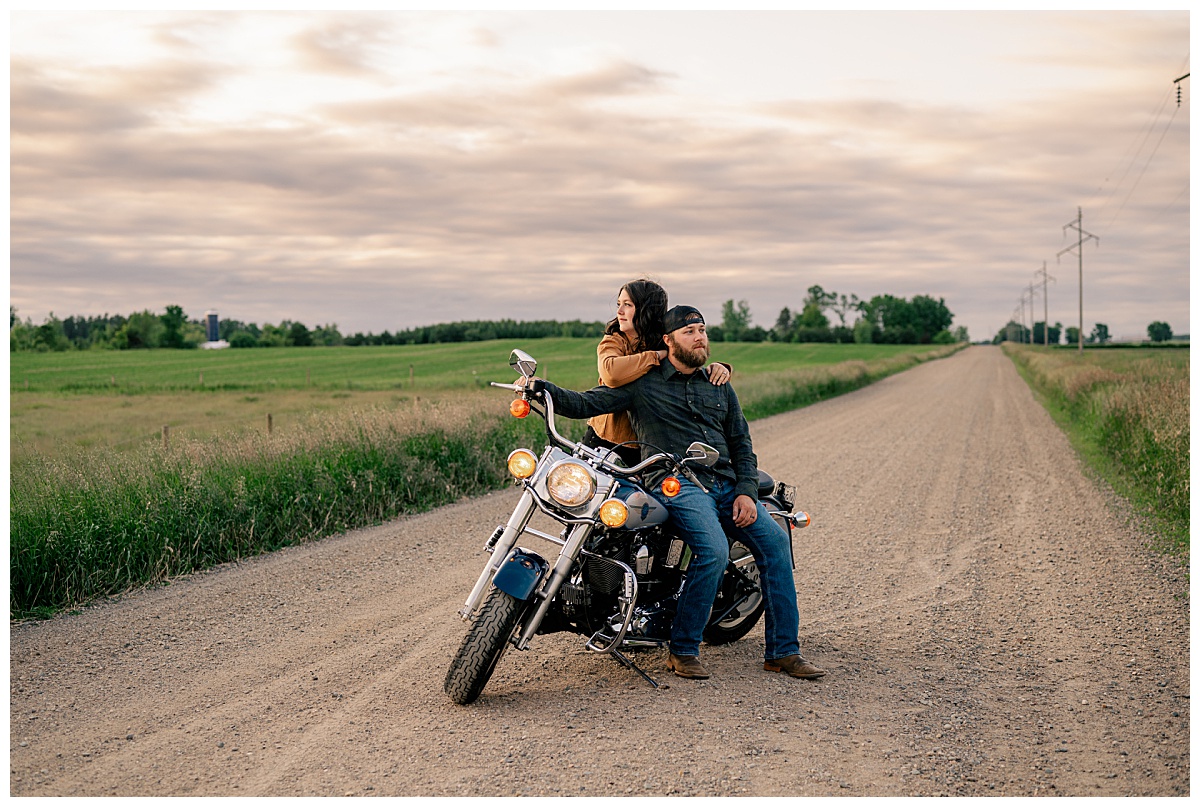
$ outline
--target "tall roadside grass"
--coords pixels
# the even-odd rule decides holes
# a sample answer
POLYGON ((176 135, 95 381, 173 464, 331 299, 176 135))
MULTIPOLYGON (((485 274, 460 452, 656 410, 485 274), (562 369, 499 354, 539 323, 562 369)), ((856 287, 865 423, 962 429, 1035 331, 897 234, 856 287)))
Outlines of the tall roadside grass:
POLYGON ((1190 546, 1190 360, 1187 350, 1160 351, 1134 348, 1097 351, 1060 350, 1005 344, 1005 350, 1080 451, 1107 481, 1153 521, 1178 552, 1187 553, 1190 546))
MULTIPOLYGON (((273 434, 247 433, 171 442, 171 448, 147 447, 132 451, 94 449, 53 456, 32 453, 14 454, 10 468, 10 617, 41 616, 231 561, 427 509, 508 484, 504 457, 518 445, 538 449, 544 444, 543 421, 535 416, 519 421, 508 416, 504 395, 493 391, 456 393, 453 403, 431 401, 421 408, 383 407, 313 415, 303 427, 273 434)), ((750 420, 795 408, 850 391, 956 349, 948 349, 741 376, 738 395, 750 420)), ((562 422, 559 429, 578 440, 583 424, 562 422)))
POLYGON ((906 370, 924 362, 948 356, 966 347, 965 342, 932 350, 907 352, 873 360, 854 360, 826 366, 804 366, 790 370, 759 374, 743 380, 736 379, 739 400, 748 420, 752 420, 795 409, 859 389, 883 378, 906 370))
POLYGON ((436 405, 417 412, 380 409, 316 417, 304 428, 290 433, 184 442, 173 448, 132 452, 93 451, 55 459, 26 456, 11 468, 10 541, 10 613, 12 617, 48 615, 54 611, 230 561, 426 509, 505 484, 504 459, 516 445, 535 443, 539 425, 469 401, 452 406, 436 405))

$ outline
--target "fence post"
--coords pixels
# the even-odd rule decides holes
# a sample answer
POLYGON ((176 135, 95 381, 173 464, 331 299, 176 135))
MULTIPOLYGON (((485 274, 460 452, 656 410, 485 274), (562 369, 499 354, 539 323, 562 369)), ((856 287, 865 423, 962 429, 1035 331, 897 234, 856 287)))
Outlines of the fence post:
POLYGON ((306 367, 306 386, 311 386, 311 369, 306 367))
POLYGON ((273 420, 272 416, 269 412, 266 416, 267 432, 269 436, 273 430, 273 420))
POLYGON ((203 371, 200 371, 199 376, 199 385, 203 387, 204 381, 204 376, 203 371))
POLYGON ((414 365, 410 364, 410 387, 411 389, 414 383, 415 375, 414 365))
POLYGON ((163 425, 162 428, 162 441, 164 450, 169 448, 169 425, 163 425))

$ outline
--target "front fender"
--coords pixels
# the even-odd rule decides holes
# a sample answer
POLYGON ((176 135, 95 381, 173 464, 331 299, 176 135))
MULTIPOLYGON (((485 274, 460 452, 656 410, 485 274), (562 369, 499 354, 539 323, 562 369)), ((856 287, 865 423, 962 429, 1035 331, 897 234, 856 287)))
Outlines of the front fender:
POLYGON ((514 550, 493 577, 493 586, 521 601, 529 599, 549 569, 549 564, 537 554, 519 547, 514 550))

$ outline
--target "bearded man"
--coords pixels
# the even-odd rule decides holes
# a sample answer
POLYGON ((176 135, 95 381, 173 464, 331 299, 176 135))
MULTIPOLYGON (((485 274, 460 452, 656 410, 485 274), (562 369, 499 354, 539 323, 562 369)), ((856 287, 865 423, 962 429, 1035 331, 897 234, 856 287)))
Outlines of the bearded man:
MULTIPOLYGON (((553 400, 556 412, 574 419, 627 410, 640 441, 643 460, 660 449, 682 457, 690 444, 698 440, 717 449, 720 459, 714 467, 693 469, 707 491, 683 478, 681 491, 673 498, 659 497, 693 553, 673 623, 668 665, 680 677, 704 679, 711 676, 699 660, 699 645, 729 557, 726 533, 751 549, 760 571, 765 602, 765 671, 784 672, 796 678, 817 679, 826 673, 801 657, 798 638, 799 619, 788 536, 758 501, 757 461, 746 422, 732 384, 717 386, 709 383, 704 366, 709 356, 708 338, 702 313, 690 306, 675 306, 664 317, 664 336, 669 360, 622 388, 598 387, 583 393, 565 390, 543 380, 543 389, 553 400)), ((646 479, 652 490, 658 490, 655 478, 646 479)))

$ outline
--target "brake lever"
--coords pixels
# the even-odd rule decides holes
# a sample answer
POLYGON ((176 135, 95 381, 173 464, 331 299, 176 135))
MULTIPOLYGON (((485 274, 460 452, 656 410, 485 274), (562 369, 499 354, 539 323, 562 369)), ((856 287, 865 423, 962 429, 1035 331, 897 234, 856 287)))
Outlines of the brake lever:
POLYGON ((706 494, 709 493, 708 489, 703 485, 695 474, 683 464, 677 464, 677 467, 682 474, 690 481, 698 487, 706 494))

